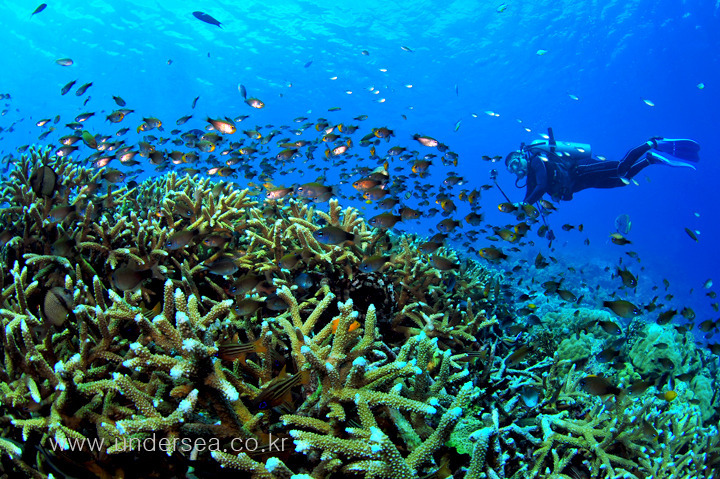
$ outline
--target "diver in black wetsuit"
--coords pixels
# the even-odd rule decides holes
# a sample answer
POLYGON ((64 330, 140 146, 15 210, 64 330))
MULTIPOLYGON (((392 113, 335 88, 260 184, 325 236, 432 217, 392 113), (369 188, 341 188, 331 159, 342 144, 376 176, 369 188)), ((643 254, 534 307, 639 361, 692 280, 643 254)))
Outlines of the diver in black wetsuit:
POLYGON ((555 200, 571 200, 574 193, 587 188, 613 188, 629 184, 632 178, 645 167, 651 164, 665 164, 669 166, 696 168, 691 164, 699 161, 699 145, 691 140, 672 140, 660 138, 653 138, 629 151, 620 161, 610 161, 593 158, 590 145, 556 141, 550 128, 549 139, 521 146, 520 150, 509 153, 504 161, 509 171, 517 175, 516 186, 521 187, 519 181, 526 177, 527 189, 524 202, 531 204, 537 202, 546 192, 555 200))

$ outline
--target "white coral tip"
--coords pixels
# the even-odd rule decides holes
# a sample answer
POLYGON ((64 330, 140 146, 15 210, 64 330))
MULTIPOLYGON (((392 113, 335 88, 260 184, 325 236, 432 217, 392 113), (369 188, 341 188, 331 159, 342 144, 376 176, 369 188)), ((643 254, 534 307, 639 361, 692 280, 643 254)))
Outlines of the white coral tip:
POLYGON ((385 437, 384 433, 378 428, 374 426, 370 428, 371 435, 370 437, 370 441, 379 443, 383 441, 385 437))

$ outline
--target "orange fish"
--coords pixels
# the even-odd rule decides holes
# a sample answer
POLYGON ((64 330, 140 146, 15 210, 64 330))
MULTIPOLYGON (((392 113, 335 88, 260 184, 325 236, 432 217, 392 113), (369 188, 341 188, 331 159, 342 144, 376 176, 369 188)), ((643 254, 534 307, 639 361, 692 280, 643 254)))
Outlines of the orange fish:
POLYGON ((359 191, 364 192, 376 186, 380 185, 380 182, 369 178, 363 178, 353 183, 354 188, 359 191))
MULTIPOLYGON (((331 322, 332 326, 332 330, 333 334, 336 334, 339 323, 339 318, 336 318, 331 322)), ((349 327, 348 332, 351 332, 357 329, 361 326, 359 322, 358 321, 354 321, 349 327)))

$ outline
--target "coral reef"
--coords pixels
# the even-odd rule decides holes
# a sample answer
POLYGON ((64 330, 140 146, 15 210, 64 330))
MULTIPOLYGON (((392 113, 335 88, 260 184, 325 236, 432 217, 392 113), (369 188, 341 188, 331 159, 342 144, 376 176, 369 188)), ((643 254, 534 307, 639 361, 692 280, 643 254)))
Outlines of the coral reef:
MULTIPOLYGON (((505 298, 502 275, 445 248, 436 253, 458 265, 442 272, 418 249, 419 239, 371 228, 357 212, 331 199, 325 211, 311 202, 288 199, 260 203, 249 191, 191 176, 166 175, 140 184, 118 187, 107 181, 107 171, 90 170, 32 148, 3 184, 0 223, 4 232, 0 278, 0 346, 4 360, 0 373, 0 470, 6 477, 93 476, 102 477, 236 477, 239 472, 262 478, 365 476, 395 478, 603 477, 711 478, 720 459, 715 413, 701 413, 715 405, 716 365, 699 350, 688 353, 679 365, 704 371, 671 402, 660 397, 659 382, 636 394, 592 395, 581 386, 589 371, 561 356, 550 321, 526 328, 505 298), (316 232, 332 226, 352 235, 352 241, 320 242, 316 232), (387 256, 380 268, 360 268, 367 257, 387 256), (701 388, 713 391, 696 401, 701 388), (506 332, 521 326, 521 337, 506 332)), ((587 354, 584 361, 621 382, 644 372, 630 359, 624 373, 599 365, 587 354)), ((592 317, 582 334, 610 341, 592 317)), ((634 345, 641 350, 652 331, 643 331, 634 345)))

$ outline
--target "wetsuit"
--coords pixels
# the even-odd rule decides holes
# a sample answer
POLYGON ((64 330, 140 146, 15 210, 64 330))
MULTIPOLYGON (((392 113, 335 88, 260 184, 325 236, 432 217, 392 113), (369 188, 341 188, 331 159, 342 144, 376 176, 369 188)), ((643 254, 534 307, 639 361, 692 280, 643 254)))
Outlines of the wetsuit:
POLYGON ((627 181, 651 163, 645 154, 654 146, 652 142, 647 142, 629 151, 620 161, 603 161, 589 157, 573 158, 573 155, 566 156, 538 152, 528 149, 528 163, 527 188, 524 202, 532 204, 539 200, 546 193, 556 200, 571 200, 574 193, 587 188, 612 188, 626 185, 627 181), (542 160, 542 155, 547 161, 542 160))

